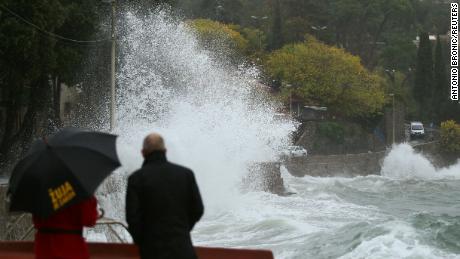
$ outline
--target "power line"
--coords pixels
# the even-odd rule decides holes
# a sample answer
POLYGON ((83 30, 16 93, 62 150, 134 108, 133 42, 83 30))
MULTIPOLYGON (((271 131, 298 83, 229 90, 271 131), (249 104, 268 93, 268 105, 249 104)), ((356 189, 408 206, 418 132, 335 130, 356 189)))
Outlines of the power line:
POLYGON ((65 37, 45 30, 36 25, 29 21, 12 11, 8 8, 2 5, 0 5, 0 7, 8 12, 12 15, 21 20, 21 21, 34 28, 40 32, 57 39, 74 43, 82 43, 86 44, 91 43, 99 43, 104 42, 109 40, 110 39, 90 40, 86 40, 88 41, 82 40, 77 40, 65 37))

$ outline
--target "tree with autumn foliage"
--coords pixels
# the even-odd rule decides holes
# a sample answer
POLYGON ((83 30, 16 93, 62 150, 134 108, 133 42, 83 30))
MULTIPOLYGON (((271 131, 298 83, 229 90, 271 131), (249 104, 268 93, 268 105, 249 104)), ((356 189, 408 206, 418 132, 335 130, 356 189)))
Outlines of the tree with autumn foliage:
POLYGON ((203 46, 208 49, 218 50, 234 50, 240 53, 244 53, 248 47, 248 41, 236 30, 232 29, 231 25, 227 25, 219 22, 206 19, 197 19, 189 21, 189 24, 193 30, 197 33, 199 39, 203 46))
POLYGON ((327 106, 331 112, 345 116, 354 117, 367 117, 380 113, 385 103, 384 83, 381 77, 368 71, 361 63, 359 57, 352 55, 341 49, 323 44, 311 37, 307 37, 307 40, 303 43, 287 45, 269 55, 266 64, 266 70, 272 77, 281 80, 282 89, 284 93, 292 94, 302 99, 305 104, 313 104, 327 106))

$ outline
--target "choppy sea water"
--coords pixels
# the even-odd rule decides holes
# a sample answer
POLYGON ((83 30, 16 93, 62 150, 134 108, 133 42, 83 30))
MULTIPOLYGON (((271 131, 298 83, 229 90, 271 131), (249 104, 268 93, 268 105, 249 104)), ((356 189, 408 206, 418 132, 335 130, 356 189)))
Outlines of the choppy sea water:
MULTIPOLYGON (((323 178, 306 176, 301 178, 293 176, 282 166, 282 175, 286 188, 294 194, 287 196, 281 196, 265 192, 250 191, 246 192, 236 190, 224 199, 222 195, 213 198, 202 194, 206 204, 205 214, 192 233, 194 244, 201 246, 240 248, 258 248, 272 250, 276 258, 460 258, 460 163, 448 168, 436 169, 431 176, 419 166, 425 163, 431 167, 429 161, 406 144, 395 146, 385 160, 381 175, 361 176, 352 178, 332 177, 323 178), (405 157, 405 164, 398 161, 401 156, 405 157), (385 168, 392 168, 393 173, 385 168)), ((104 205, 112 208, 112 217, 124 221, 124 215, 120 212, 123 205, 123 196, 102 195, 101 200, 104 205)), ((198 183, 202 189, 208 186, 198 183)), ((194 170, 199 178, 200 171, 194 170)))
POLYGON ((307 177, 299 179, 284 173, 283 177, 288 185, 296 194, 286 197, 282 197, 266 193, 250 193, 243 196, 239 207, 226 211, 218 211, 207 214, 197 226, 193 233, 195 244, 213 246, 266 248, 274 251, 277 258, 458 258, 460 251, 460 216, 459 195, 460 180, 438 180, 428 183, 423 180, 395 180, 377 176, 361 177, 349 179, 339 178, 322 179, 307 177))
POLYGON ((210 211, 197 226, 193 233, 195 244, 202 245, 237 247, 253 247, 273 250, 276 258, 460 258, 460 165, 434 171, 432 175, 427 175, 425 171, 432 168, 420 168, 420 164, 431 165, 427 159, 413 151, 409 145, 403 144, 394 148, 384 161, 383 176, 370 176, 350 178, 330 177, 332 178, 304 177, 300 178, 292 176, 284 169, 282 175, 288 189, 296 194, 289 196, 281 196, 260 192, 247 193, 240 196, 238 206, 224 210, 210 211), (384 170, 389 167, 397 171, 393 173, 384 170), (406 164, 398 161, 401 156, 405 158, 406 164))

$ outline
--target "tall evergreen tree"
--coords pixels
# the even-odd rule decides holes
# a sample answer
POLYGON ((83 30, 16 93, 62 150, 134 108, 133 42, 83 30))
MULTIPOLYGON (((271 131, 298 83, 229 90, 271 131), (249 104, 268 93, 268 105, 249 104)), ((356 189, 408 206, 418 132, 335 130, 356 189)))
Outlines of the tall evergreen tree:
POLYGON ((414 93, 414 97, 418 105, 418 113, 421 119, 426 120, 432 120, 432 113, 431 100, 433 92, 433 67, 432 48, 428 33, 422 32, 420 35, 420 39, 418 51, 417 56, 416 71, 415 76, 415 84, 413 88, 414 93))
POLYGON ((446 70, 445 63, 443 56, 442 44, 438 35, 437 39, 435 51, 434 72, 434 79, 433 104, 433 113, 436 122, 447 119, 446 112, 448 102, 449 104, 450 98, 449 89, 446 70))
POLYGON ((273 22, 271 34, 269 47, 271 50, 278 49, 282 47, 284 42, 283 37, 282 25, 280 0, 274 0, 273 9, 273 22))

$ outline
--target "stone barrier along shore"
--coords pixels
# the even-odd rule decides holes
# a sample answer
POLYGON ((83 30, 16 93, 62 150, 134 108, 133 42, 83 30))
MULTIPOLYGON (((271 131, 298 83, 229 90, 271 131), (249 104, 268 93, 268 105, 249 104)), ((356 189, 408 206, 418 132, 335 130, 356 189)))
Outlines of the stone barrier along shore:
MULTIPOLYGON (((302 177, 306 175, 326 177, 335 176, 342 176, 347 177, 371 175, 379 175, 383 161, 389 150, 384 150, 377 152, 362 153, 356 154, 334 155, 317 155, 287 159, 283 163, 291 174, 298 177, 302 177)), ((460 158, 460 154, 445 154, 440 149, 439 142, 433 141, 412 145, 415 151, 422 154, 429 159, 434 166, 439 168, 449 166, 455 163, 460 158)))
POLYGON ((380 174, 381 164, 386 154, 385 150, 380 152, 342 155, 330 155, 324 156, 320 155, 316 155, 304 157, 291 158, 286 160, 284 164, 289 172, 294 176, 301 177, 306 175, 327 177, 332 176, 342 176, 347 177, 371 175, 380 174))
POLYGON ((414 145, 413 147, 416 151, 421 153, 426 156, 431 163, 437 168, 446 167, 450 166, 456 163, 460 158, 460 153, 452 153, 448 154, 443 151, 439 142, 437 141, 431 141, 433 142, 422 143, 414 145))

